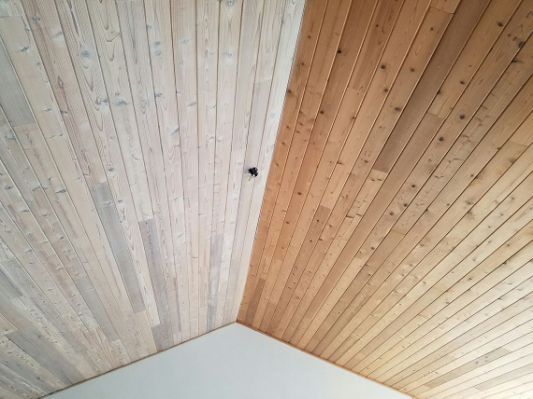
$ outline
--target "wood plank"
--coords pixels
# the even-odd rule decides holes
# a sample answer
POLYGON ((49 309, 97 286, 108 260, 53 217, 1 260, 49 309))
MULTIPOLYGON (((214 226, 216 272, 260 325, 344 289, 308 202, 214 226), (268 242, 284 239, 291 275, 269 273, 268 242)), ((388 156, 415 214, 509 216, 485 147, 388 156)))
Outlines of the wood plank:
POLYGON ((172 28, 174 64, 176 91, 180 129, 180 143, 183 161, 182 166, 183 192, 185 210, 184 214, 187 238, 187 249, 186 254, 188 286, 189 317, 190 333, 193 337, 198 335, 200 326, 199 315, 199 279, 198 246, 199 235, 198 216, 198 167, 198 133, 197 102, 196 37, 195 27, 196 23, 196 11, 194 1, 190 0, 178 0, 170 3, 170 8, 172 28))
POLYGON ((239 53, 240 34, 243 0, 231 2, 221 2, 218 56, 219 61, 218 68, 217 109, 214 187, 213 198, 214 202, 213 211, 213 221, 210 264, 209 312, 208 326, 222 325, 224 318, 224 309, 228 294, 228 287, 230 266, 229 259, 222 259, 224 244, 227 240, 224 235, 226 221, 226 208, 229 204, 228 197, 228 187, 234 120, 233 107, 235 103, 239 53))
MULTIPOLYGON (((212 320, 216 316, 212 313, 208 315, 208 305, 210 286, 210 267, 212 220, 213 216, 215 151, 216 143, 217 106, 219 37, 219 19, 220 5, 216 2, 205 0, 196 1, 197 57, 198 83, 197 81, 198 103, 198 161, 199 165, 198 178, 198 195, 199 207, 198 211, 199 237, 198 261, 200 266, 199 275, 199 334, 207 332, 208 318, 212 320)), ((219 276, 213 276, 214 281, 218 281, 219 276)), ((213 320, 208 324, 213 325, 213 320)))

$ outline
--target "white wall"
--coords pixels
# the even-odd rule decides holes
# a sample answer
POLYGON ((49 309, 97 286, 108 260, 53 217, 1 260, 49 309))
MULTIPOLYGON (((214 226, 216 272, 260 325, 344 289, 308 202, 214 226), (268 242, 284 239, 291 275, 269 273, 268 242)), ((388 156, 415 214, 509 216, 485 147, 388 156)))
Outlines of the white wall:
POLYGON ((407 396, 355 375, 238 324, 234 324, 136 363, 50 396, 51 399, 223 399, 405 399, 407 396))

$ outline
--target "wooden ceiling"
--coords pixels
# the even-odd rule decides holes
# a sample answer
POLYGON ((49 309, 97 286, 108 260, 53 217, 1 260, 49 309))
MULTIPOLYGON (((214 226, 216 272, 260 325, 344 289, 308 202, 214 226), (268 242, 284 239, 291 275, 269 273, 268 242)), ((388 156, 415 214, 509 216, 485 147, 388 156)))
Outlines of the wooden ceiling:
POLYGON ((56 0, 2 0, 0 4, 0 398, 36 398, 146 356, 236 320, 242 296, 258 218, 304 8, 305 0, 56 0), (246 171, 256 166, 260 173, 254 178, 246 171))
POLYGON ((533 398, 533 75, 533 0, 308 0, 296 57, 262 209, 244 298, 239 315, 239 321, 348 369, 419 398, 533 398))
POLYGON ((533 398, 533 14, 532 0, 0 0, 0 398, 35 398, 105 372, 204 333, 239 318, 241 322, 358 373, 419 398, 533 398), (246 170, 256 166, 260 174, 254 178, 246 170))

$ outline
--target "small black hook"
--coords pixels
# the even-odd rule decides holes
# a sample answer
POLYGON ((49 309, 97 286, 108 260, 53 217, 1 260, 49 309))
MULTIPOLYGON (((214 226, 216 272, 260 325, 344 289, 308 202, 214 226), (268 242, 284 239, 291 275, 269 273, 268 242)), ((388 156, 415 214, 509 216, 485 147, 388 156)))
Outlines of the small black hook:
POLYGON ((248 172, 251 176, 256 177, 258 176, 258 171, 257 167, 252 167, 248 169, 248 172))

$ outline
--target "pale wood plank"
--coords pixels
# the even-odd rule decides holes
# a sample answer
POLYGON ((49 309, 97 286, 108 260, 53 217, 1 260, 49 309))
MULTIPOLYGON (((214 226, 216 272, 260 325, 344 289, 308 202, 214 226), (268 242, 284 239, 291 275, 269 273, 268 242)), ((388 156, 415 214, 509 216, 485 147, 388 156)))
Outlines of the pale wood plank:
POLYGON ((200 300, 199 296, 200 292, 199 282, 200 274, 199 256, 198 193, 199 176, 198 153, 198 104, 196 58, 196 11, 195 0, 178 0, 170 3, 170 8, 172 28, 175 78, 177 100, 180 125, 180 138, 182 157, 183 193, 184 197, 187 253, 186 251, 189 306, 189 318, 190 332, 192 336, 198 335, 200 326, 199 313, 200 300))
POLYGON ((221 2, 219 28, 217 106, 215 164, 213 194, 213 220, 210 265, 209 317, 208 324, 212 327, 222 325, 224 321, 224 314, 225 302, 228 296, 228 286, 230 267, 229 259, 222 259, 224 243, 228 241, 224 234, 226 219, 226 207, 230 206, 228 185, 230 168, 234 117, 233 109, 236 99, 238 64, 240 49, 241 22, 243 0, 221 2))

